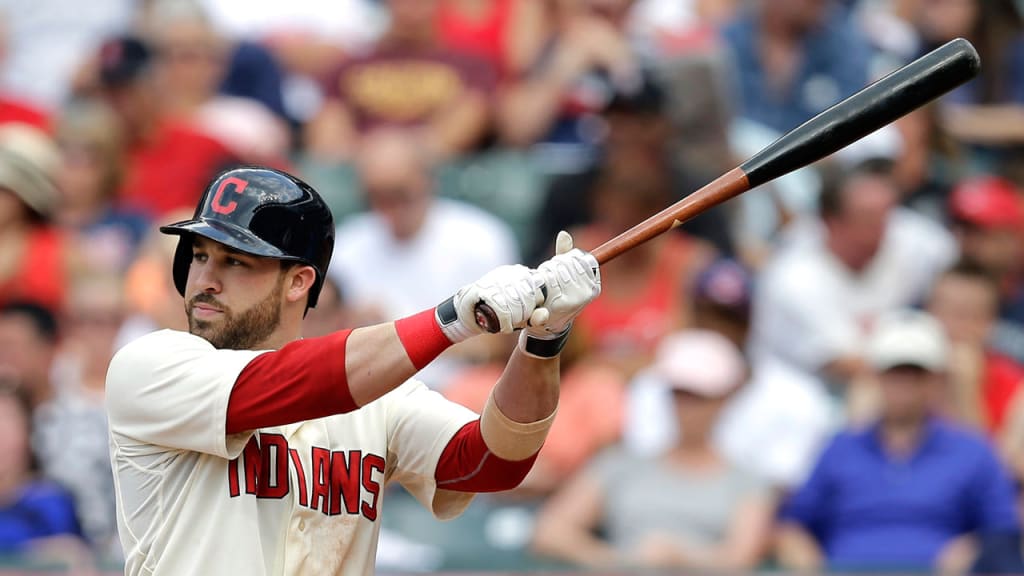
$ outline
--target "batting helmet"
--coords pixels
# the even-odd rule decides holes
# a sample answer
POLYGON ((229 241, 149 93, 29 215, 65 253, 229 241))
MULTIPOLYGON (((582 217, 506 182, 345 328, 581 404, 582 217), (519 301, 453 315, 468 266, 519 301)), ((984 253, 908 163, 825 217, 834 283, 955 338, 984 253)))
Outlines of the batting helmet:
POLYGON ((316 270, 316 280, 309 293, 307 307, 315 307, 332 254, 334 242, 334 227, 332 214, 324 201, 312 187, 295 177, 279 170, 261 167, 240 167, 223 172, 207 186, 192 219, 160 227, 162 233, 181 236, 174 256, 173 277, 176 288, 183 297, 192 256, 191 238, 197 234, 248 254, 307 264, 316 270))

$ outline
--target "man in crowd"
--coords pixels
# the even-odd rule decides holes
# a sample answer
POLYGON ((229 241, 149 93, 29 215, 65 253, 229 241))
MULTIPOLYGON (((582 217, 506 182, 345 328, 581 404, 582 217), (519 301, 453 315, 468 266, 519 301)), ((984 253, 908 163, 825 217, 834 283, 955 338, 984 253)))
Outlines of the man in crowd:
POLYGON ((822 454, 808 480, 785 503, 780 513, 779 560, 788 569, 948 571, 961 574, 982 558, 1002 571, 1019 571, 1019 553, 1014 557, 1019 528, 1012 483, 985 437, 946 422, 936 415, 946 393, 949 345, 939 322, 923 312, 900 310, 880 320, 868 347, 867 360, 882 389, 881 415, 868 427, 841 432, 822 454))

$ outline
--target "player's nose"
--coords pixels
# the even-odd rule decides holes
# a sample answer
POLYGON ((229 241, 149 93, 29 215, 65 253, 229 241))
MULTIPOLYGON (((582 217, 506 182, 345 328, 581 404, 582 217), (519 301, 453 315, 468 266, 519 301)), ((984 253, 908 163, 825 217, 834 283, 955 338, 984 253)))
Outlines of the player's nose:
POLYGON ((192 269, 194 280, 194 293, 220 293, 222 288, 220 277, 216 266, 207 261, 202 263, 192 262, 192 269))

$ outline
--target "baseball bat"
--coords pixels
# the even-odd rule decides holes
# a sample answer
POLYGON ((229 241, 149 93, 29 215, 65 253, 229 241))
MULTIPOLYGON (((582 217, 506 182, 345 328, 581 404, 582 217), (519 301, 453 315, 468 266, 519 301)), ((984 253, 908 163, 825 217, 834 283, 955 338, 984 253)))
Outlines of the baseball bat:
MULTIPOLYGON (((822 112, 784 135, 737 167, 724 174, 700 189, 594 249, 591 253, 599 263, 606 263, 623 253, 687 221, 709 209, 746 191, 822 159, 946 93, 974 77, 980 69, 980 59, 975 49, 968 41, 959 38, 949 42, 880 79, 822 112)), ((475 307, 477 324, 489 332, 498 332, 498 319, 488 305, 481 303, 475 307)))

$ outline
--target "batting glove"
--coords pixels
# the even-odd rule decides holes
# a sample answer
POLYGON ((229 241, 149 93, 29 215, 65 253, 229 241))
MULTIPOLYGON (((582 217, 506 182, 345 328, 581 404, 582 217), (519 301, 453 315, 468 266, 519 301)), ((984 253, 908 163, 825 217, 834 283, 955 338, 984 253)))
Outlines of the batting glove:
POLYGON ((573 321, 589 302, 593 301, 601 292, 601 283, 599 265, 596 259, 589 253, 573 248, 573 240, 567 232, 563 231, 558 234, 556 241, 556 255, 539 266, 536 273, 543 281, 546 297, 542 306, 532 312, 528 326, 520 340, 521 346, 529 353, 544 357, 550 357, 558 354, 566 340, 573 321))
POLYGON ((508 265, 495 268, 473 283, 463 287, 453 296, 437 307, 436 312, 437 321, 445 334, 454 344, 486 331, 476 323, 475 309, 478 304, 486 304, 492 309, 497 319, 500 333, 509 333, 525 327, 538 306, 544 301, 540 277, 534 275, 530 269, 521 265, 508 265))

